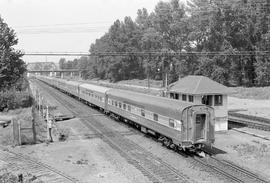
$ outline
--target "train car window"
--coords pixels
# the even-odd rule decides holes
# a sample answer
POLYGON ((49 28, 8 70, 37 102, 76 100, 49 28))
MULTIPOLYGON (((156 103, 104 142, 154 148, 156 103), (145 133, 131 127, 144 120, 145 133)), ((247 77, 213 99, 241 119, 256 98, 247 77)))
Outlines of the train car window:
POLYGON ((145 117, 145 110, 143 109, 141 109, 141 116, 145 117))
POLYGON ((177 93, 175 93, 175 99, 178 100, 179 100, 179 94, 177 93))
POLYGON ((189 102, 193 102, 194 100, 194 99, 193 95, 189 95, 189 102))
POLYGON ((122 103, 120 101, 118 104, 120 109, 121 107, 122 109, 122 103))
POLYGON ((153 119, 156 121, 158 121, 158 114, 153 113, 155 114, 153 114, 153 119))
POLYGON ((137 112, 136 107, 135 107, 131 105, 131 113, 136 114, 137 114, 137 112))
POLYGON ((116 100, 115 103, 116 108, 118 105, 116 100))
POLYGON ((128 111, 131 112, 131 107, 132 106, 128 105, 128 111))
POLYGON ((197 114, 196 117, 196 124, 200 124, 204 123, 206 118, 206 114, 197 114))
POLYGON ((187 100, 187 98, 186 94, 183 94, 182 96, 182 100, 185 101, 187 100))
POLYGON ((222 98, 223 100, 222 95, 215 95, 214 98, 215 102, 215 106, 222 106, 223 105, 223 101, 222 98))
POLYGON ((169 126, 174 128, 175 126, 174 120, 173 119, 169 119, 169 126))
POLYGON ((170 98, 174 99, 174 93, 170 93, 170 98))
POLYGON ((123 109, 126 110, 126 105, 127 104, 123 103, 123 109))

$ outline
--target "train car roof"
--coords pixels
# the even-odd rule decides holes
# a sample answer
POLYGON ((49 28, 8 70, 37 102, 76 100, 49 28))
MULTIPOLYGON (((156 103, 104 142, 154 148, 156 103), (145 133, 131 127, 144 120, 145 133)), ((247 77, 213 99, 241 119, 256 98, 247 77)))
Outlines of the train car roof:
POLYGON ((181 113, 184 109, 194 105, 194 104, 189 103, 170 99, 163 97, 154 96, 136 92, 129 91, 118 89, 111 89, 106 93, 110 96, 117 99, 117 98, 121 98, 122 101, 129 104, 134 105, 141 108, 145 108, 151 111, 154 111, 160 114, 165 115, 169 115, 167 114, 174 115, 179 115, 179 110, 181 113))
POLYGON ((101 86, 91 84, 85 83, 84 84, 80 84, 80 87, 83 88, 90 90, 96 91, 102 93, 106 94, 104 93, 108 91, 112 88, 109 88, 101 86))
POLYGON ((77 86, 80 85, 80 82, 67 80, 63 80, 68 84, 75 85, 77 86))

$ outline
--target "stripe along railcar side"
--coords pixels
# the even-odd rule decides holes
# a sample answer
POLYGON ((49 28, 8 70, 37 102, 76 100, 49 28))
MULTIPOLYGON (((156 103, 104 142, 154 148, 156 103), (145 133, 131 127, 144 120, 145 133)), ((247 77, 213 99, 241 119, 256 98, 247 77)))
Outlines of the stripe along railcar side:
POLYGON ((80 99, 85 101, 90 104, 98 107, 101 109, 106 111, 107 105, 107 99, 106 92, 111 89, 110 88, 99 86, 91 84, 83 84, 79 85, 79 92, 80 99))
POLYGON ((108 104, 107 109, 111 112, 135 123, 144 133, 151 133, 158 136, 161 141, 167 146, 172 147, 177 147, 180 149, 185 149, 187 148, 192 150, 200 148, 205 145, 211 145, 214 141, 214 112, 213 108, 203 105, 193 105, 189 103, 172 100, 166 98, 147 95, 139 93, 116 89, 107 90, 108 100, 108 104))

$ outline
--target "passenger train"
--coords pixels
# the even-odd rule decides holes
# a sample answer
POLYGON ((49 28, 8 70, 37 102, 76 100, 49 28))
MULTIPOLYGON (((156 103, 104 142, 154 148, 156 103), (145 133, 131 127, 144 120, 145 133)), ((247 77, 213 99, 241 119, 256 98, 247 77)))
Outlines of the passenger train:
POLYGON ((126 122, 131 123, 140 129, 143 133, 149 133, 158 137, 161 142, 168 147, 182 150, 198 150, 205 146, 211 146, 214 142, 214 108, 204 105, 193 105, 189 103, 170 99, 169 98, 153 96, 126 90, 116 89, 99 86, 91 84, 44 76, 38 76, 37 78, 42 81, 84 102, 90 104, 99 108, 106 113, 114 116, 126 122))

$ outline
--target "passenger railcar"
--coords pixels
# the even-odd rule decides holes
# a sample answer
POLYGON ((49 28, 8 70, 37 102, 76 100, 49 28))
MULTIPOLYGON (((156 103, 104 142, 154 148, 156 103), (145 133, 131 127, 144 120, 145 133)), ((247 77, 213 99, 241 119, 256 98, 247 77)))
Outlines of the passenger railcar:
POLYGON ((181 149, 199 149, 205 145, 212 145, 214 142, 214 109, 205 105, 195 105, 185 102, 173 100, 166 98, 153 96, 135 92, 117 89, 113 89, 95 85, 68 81, 61 79, 56 79, 56 82, 52 81, 51 78, 45 77, 40 77, 39 79, 90 104, 98 107, 106 112, 118 117, 129 123, 133 123, 145 133, 150 133, 156 135, 167 147, 175 147, 181 149))
POLYGON ((101 109, 106 110, 107 108, 107 99, 106 92, 111 88, 108 88, 100 86, 89 84, 83 84, 79 85, 79 95, 78 97, 83 100, 89 103, 101 108, 101 109))
POLYGON ((66 81, 65 84, 65 91, 71 95, 77 97, 79 97, 79 87, 80 83, 79 82, 71 81, 66 81))
POLYGON ((161 97, 151 96, 144 94, 135 92, 116 89, 112 89, 107 92, 108 98, 108 110, 129 120, 134 121, 139 124, 143 131, 147 133, 148 132, 158 135, 167 146, 173 146, 177 145, 178 147, 185 148, 200 147, 205 144, 210 145, 214 142, 214 112, 212 108, 204 105, 192 105, 189 103, 176 101, 161 97))

